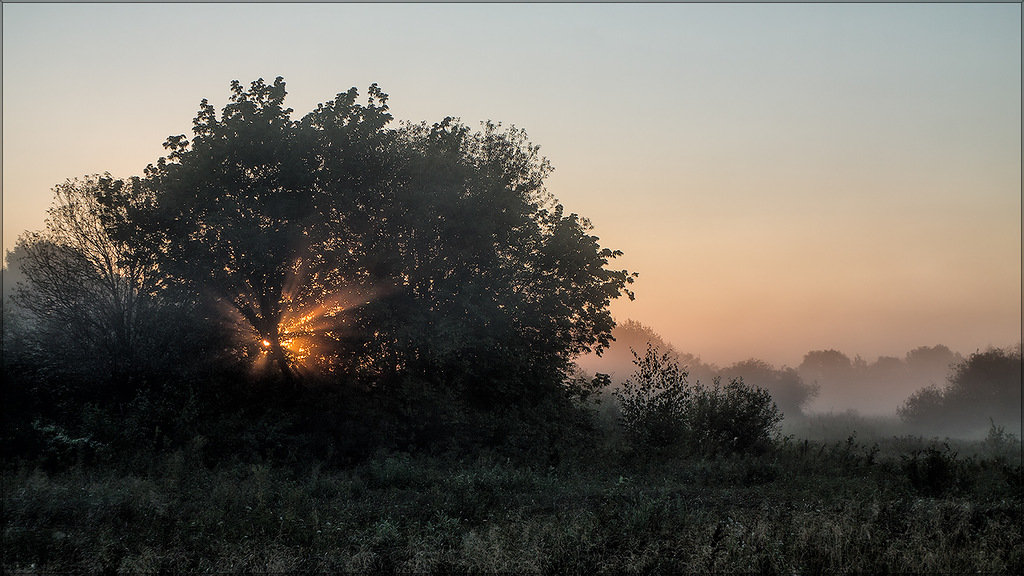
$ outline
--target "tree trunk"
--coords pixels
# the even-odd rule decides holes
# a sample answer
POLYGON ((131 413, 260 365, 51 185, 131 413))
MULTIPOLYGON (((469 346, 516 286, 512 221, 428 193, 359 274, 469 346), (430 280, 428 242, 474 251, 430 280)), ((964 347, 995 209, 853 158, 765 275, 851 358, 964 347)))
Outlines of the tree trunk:
POLYGON ((271 342, 270 351, 272 358, 279 368, 286 383, 292 384, 296 384, 296 375, 288 360, 286 352, 282 346, 278 337, 274 337, 267 339, 271 342))

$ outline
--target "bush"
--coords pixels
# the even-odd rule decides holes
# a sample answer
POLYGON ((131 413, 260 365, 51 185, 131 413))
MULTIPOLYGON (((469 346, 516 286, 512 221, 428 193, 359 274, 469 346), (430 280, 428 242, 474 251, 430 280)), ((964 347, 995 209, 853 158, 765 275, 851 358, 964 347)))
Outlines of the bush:
POLYGON ((990 420, 990 428, 985 438, 982 442, 982 446, 986 455, 992 458, 999 459, 1005 459, 1014 454, 1020 454, 1022 446, 1020 438, 1006 430, 1004 426, 997 425, 994 421, 990 420))
POLYGON ((636 370, 632 377, 627 379, 616 395, 622 406, 622 425, 638 446, 656 448, 672 446, 684 447, 687 451, 708 456, 736 453, 753 453, 764 451, 783 417, 766 390, 746 385, 742 379, 733 379, 723 387, 717 377, 711 387, 701 385, 699 381, 691 386, 687 381, 688 373, 666 354, 660 354, 650 344, 643 358, 634 351, 636 370))
POLYGON ((56 470, 75 464, 80 464, 93 459, 104 448, 103 444, 88 436, 78 436, 70 433, 60 425, 50 422, 44 422, 37 419, 32 422, 32 428, 38 436, 41 447, 38 457, 41 464, 48 470, 56 470))
POLYGON ((969 488, 971 479, 970 474, 965 463, 957 458, 957 453, 951 450, 947 443, 942 451, 932 445, 924 450, 917 450, 909 457, 904 457, 903 467, 907 477, 913 489, 920 494, 929 497, 939 497, 951 494, 959 494, 969 488))
POLYGON ((746 454, 763 452, 770 443, 772 435, 783 418, 768 391, 746 385, 742 379, 733 379, 724 387, 716 377, 713 387, 704 387, 697 383, 687 410, 687 433, 691 444, 699 451, 707 455, 715 455, 721 453, 741 453, 746 454))

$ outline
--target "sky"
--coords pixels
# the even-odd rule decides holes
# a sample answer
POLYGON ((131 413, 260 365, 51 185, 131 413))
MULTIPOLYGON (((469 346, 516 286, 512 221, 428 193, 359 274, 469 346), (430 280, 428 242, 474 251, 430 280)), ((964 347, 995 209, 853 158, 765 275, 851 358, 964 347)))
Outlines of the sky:
POLYGON ((962 353, 1017 343, 1021 337, 1021 6, 1014 4, 3 4, 3 248, 9 251, 23 231, 42 229, 55 184, 88 174, 139 175, 162 155, 166 136, 189 133, 201 98, 223 107, 231 80, 284 77, 296 118, 353 86, 364 92, 375 81, 387 92, 395 119, 435 122, 452 115, 473 126, 488 119, 523 128, 555 168, 546 186, 567 208, 590 219, 603 246, 625 252, 612 265, 638 272, 635 301, 615 301, 612 313, 648 324, 678 349, 722 365, 752 357, 795 367, 807 351, 833 348, 870 360, 940 343, 962 353))

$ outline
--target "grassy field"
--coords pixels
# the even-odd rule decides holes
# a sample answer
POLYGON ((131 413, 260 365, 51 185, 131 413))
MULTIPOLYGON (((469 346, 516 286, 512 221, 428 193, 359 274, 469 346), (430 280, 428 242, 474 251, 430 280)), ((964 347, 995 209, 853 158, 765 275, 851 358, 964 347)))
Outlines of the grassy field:
POLYGON ((1020 443, 941 444, 908 437, 867 445, 852 439, 827 444, 786 439, 765 455, 704 459, 668 454, 636 453, 618 444, 579 450, 552 465, 535 465, 485 451, 470 457, 382 452, 360 463, 329 468, 317 464, 253 461, 210 462, 201 436, 185 448, 136 460, 131 465, 81 464, 47 472, 27 461, 4 463, 3 567, 7 573, 126 572, 241 572, 350 571, 438 573, 515 572, 555 573, 684 572, 840 573, 871 572, 1022 573, 1024 554, 1020 443))

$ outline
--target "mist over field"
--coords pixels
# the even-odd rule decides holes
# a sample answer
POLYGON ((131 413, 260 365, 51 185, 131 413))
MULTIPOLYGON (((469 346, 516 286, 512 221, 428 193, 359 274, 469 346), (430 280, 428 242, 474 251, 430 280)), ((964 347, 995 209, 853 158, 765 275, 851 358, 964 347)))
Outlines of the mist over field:
MULTIPOLYGON (((615 340, 601 355, 590 354, 576 360, 581 368, 587 374, 608 373, 614 387, 633 375, 637 367, 635 352, 641 356, 649 344, 673 357, 688 373, 690 381, 706 383, 741 378, 748 384, 769 390, 785 416, 785 429, 802 437, 840 436, 851 432, 882 437, 905 433, 977 439, 983 437, 992 423, 1020 430, 1020 367, 1012 362, 1020 357, 1020 343, 1003 349, 1008 360, 1003 367, 1004 374, 988 374, 992 378, 1005 378, 1009 386, 995 404, 964 419, 951 416, 937 420, 909 422, 899 412, 925 391, 945 389, 972 354, 964 355, 940 344, 917 347, 906 352, 869 360, 832 349, 808 350, 799 366, 777 366, 756 358, 743 359, 724 366, 702 362, 700 357, 677 349, 652 328, 631 319, 617 325, 613 333, 615 340)), ((991 393, 978 390, 979 395, 991 393)))

